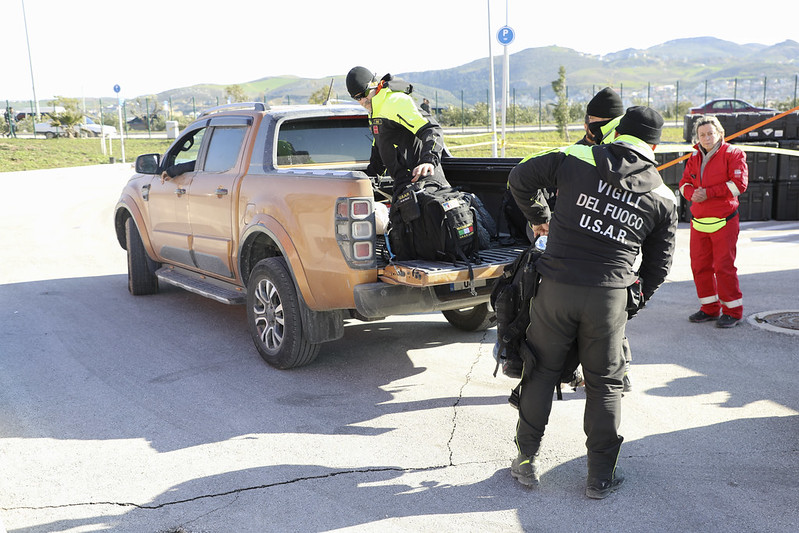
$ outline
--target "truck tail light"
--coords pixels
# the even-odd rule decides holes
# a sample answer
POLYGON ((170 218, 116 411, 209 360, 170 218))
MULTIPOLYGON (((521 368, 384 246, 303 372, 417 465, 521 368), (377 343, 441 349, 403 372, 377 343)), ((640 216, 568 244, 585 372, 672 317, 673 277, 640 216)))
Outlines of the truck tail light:
POLYGON ((375 218, 372 198, 338 198, 335 211, 336 217, 335 224, 336 238, 343 255, 348 264, 353 268, 367 269, 376 267, 375 248, 375 218))

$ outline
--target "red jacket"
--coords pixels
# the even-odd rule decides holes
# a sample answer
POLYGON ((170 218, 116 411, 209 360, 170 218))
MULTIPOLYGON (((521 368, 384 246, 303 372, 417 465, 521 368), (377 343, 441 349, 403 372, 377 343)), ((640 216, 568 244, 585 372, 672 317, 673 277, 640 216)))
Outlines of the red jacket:
POLYGON ((679 187, 681 193, 686 199, 690 200, 696 188, 704 187, 707 192, 708 199, 702 202, 693 202, 690 207, 693 218, 715 217, 725 218, 734 212, 739 205, 738 196, 746 191, 748 183, 748 168, 745 154, 741 149, 722 140, 721 145, 707 155, 697 143, 694 152, 687 161, 679 187), (707 159, 703 170, 702 165, 705 158, 707 159))

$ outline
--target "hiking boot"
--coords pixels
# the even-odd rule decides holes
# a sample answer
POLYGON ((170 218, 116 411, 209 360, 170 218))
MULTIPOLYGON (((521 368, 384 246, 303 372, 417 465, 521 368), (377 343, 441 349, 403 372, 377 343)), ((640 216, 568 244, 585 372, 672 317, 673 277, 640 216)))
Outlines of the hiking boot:
POLYGON ((617 467, 614 474, 611 479, 588 478, 585 493, 587 497, 594 499, 605 499, 610 493, 615 491, 623 482, 625 478, 617 467))
POLYGON ((717 320, 716 327, 721 328, 731 328, 737 326, 740 322, 741 319, 737 319, 731 316, 724 314, 722 314, 720 318, 717 320))
POLYGON ((720 317, 716 316, 710 315, 701 310, 693 314, 688 317, 689 321, 693 323, 699 323, 709 321, 716 320, 720 317))
POLYGON ((524 486, 533 487, 539 485, 538 460, 537 455, 531 456, 527 456, 520 453, 513 461, 511 467, 511 475, 524 486))

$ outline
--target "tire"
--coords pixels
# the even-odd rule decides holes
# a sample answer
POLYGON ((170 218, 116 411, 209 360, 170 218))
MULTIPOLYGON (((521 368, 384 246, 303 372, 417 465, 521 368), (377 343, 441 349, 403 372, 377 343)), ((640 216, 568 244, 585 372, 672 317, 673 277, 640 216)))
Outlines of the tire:
POLYGON ((45 138, 48 139, 52 139, 56 137, 56 134, 48 131, 49 132, 45 132, 45 138))
POLYGON ((148 295, 158 293, 158 279, 155 273, 159 265, 148 256, 144 248, 140 234, 132 216, 125 221, 128 268, 128 286, 129 292, 133 295, 148 295))
POLYGON ((304 335, 299 301, 294 282, 283 257, 272 257, 260 261, 255 267, 250 275, 247 287, 247 310, 248 326, 255 345, 263 359, 272 366, 281 369, 288 369, 310 364, 317 356, 321 345, 310 343, 304 335))
POLYGON ((496 312, 490 311, 488 303, 484 303, 470 308, 442 311, 442 313, 450 324, 460 330, 473 332, 486 330, 496 324, 496 312))

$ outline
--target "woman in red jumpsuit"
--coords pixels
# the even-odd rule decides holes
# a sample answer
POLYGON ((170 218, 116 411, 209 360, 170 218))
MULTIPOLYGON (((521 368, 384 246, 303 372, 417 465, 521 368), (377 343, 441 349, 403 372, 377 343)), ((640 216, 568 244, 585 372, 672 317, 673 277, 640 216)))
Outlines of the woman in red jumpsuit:
POLYGON ((745 153, 740 149, 724 141, 724 131, 716 116, 707 116, 699 119, 694 126, 695 151, 688 160, 679 186, 682 195, 691 202, 690 258, 694 280, 701 307, 699 311, 689 316, 690 322, 702 322, 715 320, 717 327, 727 328, 736 326, 743 317, 742 295, 739 284, 735 262, 739 229, 738 196, 746 190, 748 182, 748 170, 745 153))

